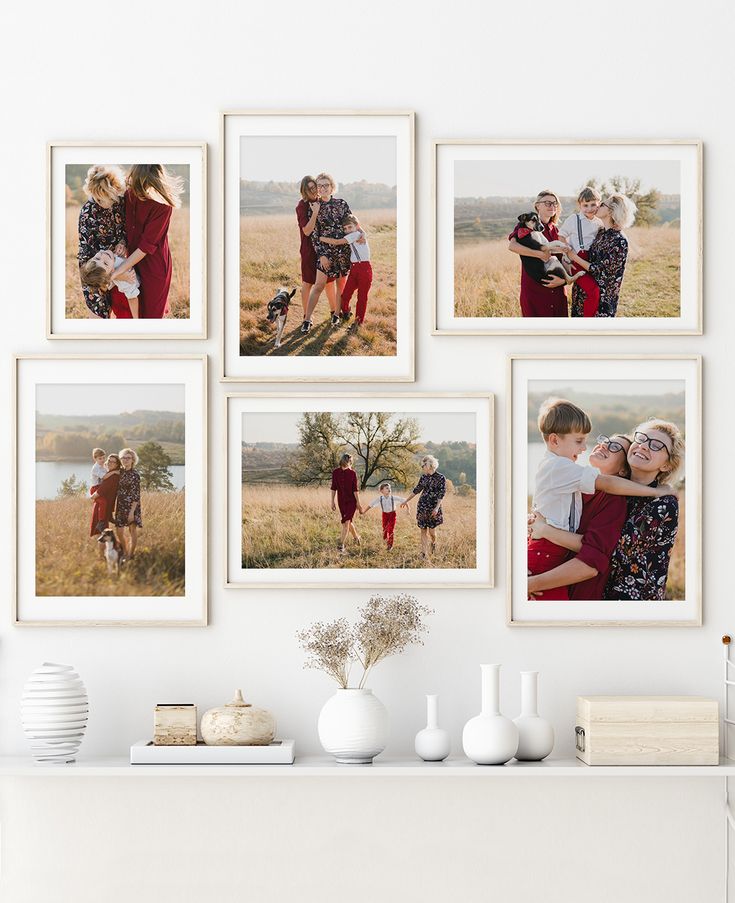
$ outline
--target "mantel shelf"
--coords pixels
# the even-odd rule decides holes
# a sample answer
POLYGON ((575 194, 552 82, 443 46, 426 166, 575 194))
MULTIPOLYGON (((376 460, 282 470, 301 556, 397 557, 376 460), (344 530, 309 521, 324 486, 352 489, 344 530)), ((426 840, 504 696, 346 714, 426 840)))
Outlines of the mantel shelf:
POLYGON ((726 778, 735 776, 735 761, 722 758, 717 766, 588 766, 576 759, 549 759, 539 763, 524 763, 513 761, 503 766, 479 766, 463 758, 451 758, 442 763, 423 763, 414 758, 377 758, 372 766, 339 765, 326 757, 297 757, 294 765, 131 765, 125 758, 83 758, 70 765, 37 765, 28 757, 0 757, 0 777, 122 777, 145 778, 180 777, 231 777, 244 778, 275 777, 288 778, 327 777, 373 779, 381 777, 418 778, 466 778, 470 779, 507 778, 513 779, 559 777, 569 778, 630 777, 666 778, 695 777, 726 778))

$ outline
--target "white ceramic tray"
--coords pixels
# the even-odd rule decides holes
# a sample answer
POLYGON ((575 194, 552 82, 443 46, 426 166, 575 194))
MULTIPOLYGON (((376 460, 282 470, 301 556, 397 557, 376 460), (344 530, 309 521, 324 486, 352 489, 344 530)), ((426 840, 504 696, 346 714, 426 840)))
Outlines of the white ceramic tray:
POLYGON ((142 740, 133 744, 130 749, 130 765, 209 765, 282 764, 289 765, 294 763, 295 740, 289 739, 285 740, 275 740, 266 746, 209 746, 200 741, 194 746, 154 746, 152 741, 142 740))

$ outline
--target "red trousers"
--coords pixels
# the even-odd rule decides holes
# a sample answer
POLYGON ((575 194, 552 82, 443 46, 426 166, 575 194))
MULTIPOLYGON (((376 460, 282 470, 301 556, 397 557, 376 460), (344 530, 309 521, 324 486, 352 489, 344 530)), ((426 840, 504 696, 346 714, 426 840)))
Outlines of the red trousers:
MULTIPOLYGON (((545 539, 529 539, 527 555, 528 571, 531 576, 548 572, 568 559, 569 551, 545 539)), ((568 600, 568 588, 565 586, 546 590, 541 593, 536 594, 538 598, 545 601, 568 600)))
MULTIPOLYGON (((600 289, 593 277, 586 273, 575 282, 585 294, 583 310, 584 317, 592 317, 596 316, 598 310, 600 297, 600 289)), ((588 251, 581 250, 577 255, 584 259, 588 260, 588 251)), ((573 273, 579 272, 582 268, 575 264, 572 267, 573 273)))
POLYGON ((383 537, 389 547, 393 545, 394 537, 394 532, 397 514, 395 510, 391 512, 382 512, 382 517, 383 537))
POLYGON ((343 314, 350 311, 350 303, 353 295, 357 290, 357 301, 355 318, 357 323, 362 323, 365 317, 369 292, 372 282, 372 268, 369 261, 353 262, 342 293, 341 310, 343 314))

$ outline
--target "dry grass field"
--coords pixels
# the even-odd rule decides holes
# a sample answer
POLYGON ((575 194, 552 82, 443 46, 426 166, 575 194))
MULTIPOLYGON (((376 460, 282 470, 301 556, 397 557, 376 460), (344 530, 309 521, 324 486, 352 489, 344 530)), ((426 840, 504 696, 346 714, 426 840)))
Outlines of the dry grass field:
MULTIPOLYGON (((396 356, 396 210, 368 210, 358 212, 360 223, 365 226, 370 246, 373 277, 365 322, 358 332, 343 326, 332 328, 329 324, 329 307, 325 292, 321 296, 313 315, 314 328, 307 336, 301 336, 300 328, 303 317, 300 292, 301 286, 299 246, 299 231, 295 215, 241 216, 240 267, 240 355, 245 356, 265 355, 396 356), (265 320, 267 303, 281 286, 296 290, 280 349, 274 349, 275 326, 265 320)), ((354 312, 357 298, 355 294, 351 303, 354 312)))
POLYGON ((142 493, 141 504, 144 528, 138 531, 138 544, 134 560, 124 564, 119 577, 107 573, 106 562, 98 557, 99 544, 89 535, 92 501, 85 497, 36 501, 36 591, 39 596, 183 596, 185 592, 185 524, 184 519, 185 495, 182 491, 170 493, 142 493))
MULTIPOLYGON (((242 567, 250 569, 281 568, 427 568, 431 566, 421 557, 420 532, 415 521, 416 499, 411 502, 409 512, 399 510, 393 551, 388 552, 382 539, 381 515, 378 507, 363 516, 356 515, 353 522, 363 542, 360 547, 348 539, 346 556, 339 553, 340 515, 331 511, 329 489, 270 484, 242 484, 242 567)), ((433 562, 434 568, 474 568, 476 564, 475 498, 447 494, 442 504, 445 521, 437 530, 437 547, 433 562)), ((371 490, 363 494, 363 505, 372 499, 378 491, 371 490)))
MULTIPOLYGON (((629 253, 616 317, 678 317, 680 313, 680 229, 657 226, 632 228, 626 231, 629 241, 629 253)), ((502 239, 470 244, 455 244, 454 289, 455 315, 461 317, 520 317, 519 295, 520 291, 520 259, 508 250, 508 240, 502 239)), ((566 291, 571 304, 571 287, 566 291)))
MULTIPOLYGON (((168 235, 173 267, 172 281, 169 293, 169 318, 186 319, 190 317, 190 272, 189 207, 182 207, 173 211, 168 235)), ((77 258, 78 246, 78 220, 80 207, 76 205, 66 207, 66 248, 65 315, 67 319, 87 318, 89 314, 82 291, 79 275, 77 258)))

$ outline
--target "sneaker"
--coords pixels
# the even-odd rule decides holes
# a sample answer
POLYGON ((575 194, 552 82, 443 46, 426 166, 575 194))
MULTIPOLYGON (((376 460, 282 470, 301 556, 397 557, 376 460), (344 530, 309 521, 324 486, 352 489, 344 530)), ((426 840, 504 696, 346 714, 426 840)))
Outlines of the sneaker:
POLYGON ((347 554, 347 551, 344 545, 340 545, 339 547, 338 545, 338 550, 339 554, 343 555, 347 554))
POLYGON ((301 334, 307 334, 312 326, 312 322, 309 320, 303 320, 300 330, 301 334))
POLYGON ((341 324, 341 320, 339 315, 335 313, 334 312, 331 316, 331 326, 334 327, 338 326, 341 324))
POLYGON ((347 311, 341 311, 340 315, 343 321, 345 322, 349 321, 352 317, 353 315, 352 311, 348 309, 347 311))

